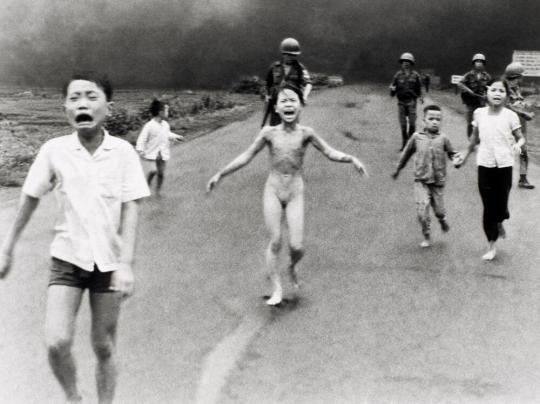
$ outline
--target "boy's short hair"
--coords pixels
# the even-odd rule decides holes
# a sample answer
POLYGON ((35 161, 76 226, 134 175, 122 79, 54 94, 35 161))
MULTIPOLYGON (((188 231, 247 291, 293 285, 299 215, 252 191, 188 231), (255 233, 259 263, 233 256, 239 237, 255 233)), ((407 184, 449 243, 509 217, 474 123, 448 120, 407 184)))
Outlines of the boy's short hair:
POLYGON ((106 74, 100 73, 93 71, 78 71, 73 73, 70 79, 64 83, 62 90, 64 98, 67 96, 67 90, 71 82, 77 80, 84 80, 94 82, 98 87, 102 89, 106 96, 106 100, 109 101, 112 99, 113 89, 108 77, 106 74))
POLYGON ((424 115, 429 111, 437 111, 442 112, 441 107, 435 104, 432 104, 427 106, 423 108, 424 115))
POLYGON ((158 116, 161 111, 163 110, 166 105, 168 105, 166 102, 158 100, 157 98, 154 98, 151 103, 150 106, 150 112, 153 117, 158 116))
POLYGON ((280 88, 278 94, 284 90, 290 90, 296 93, 297 94, 302 105, 306 105, 305 104, 303 96, 303 93, 300 88, 292 84, 288 83, 281 87, 280 88))

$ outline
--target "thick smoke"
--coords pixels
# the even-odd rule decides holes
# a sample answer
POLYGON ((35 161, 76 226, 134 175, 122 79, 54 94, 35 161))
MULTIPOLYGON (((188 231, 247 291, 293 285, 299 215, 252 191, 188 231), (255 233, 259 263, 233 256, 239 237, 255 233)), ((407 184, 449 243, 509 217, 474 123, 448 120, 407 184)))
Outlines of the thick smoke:
POLYGON ((481 52, 487 54, 489 70, 497 75, 510 60, 513 49, 535 50, 540 46, 540 31, 536 19, 540 12, 540 2, 493 0, 323 0, 94 0, 90 1, 54 0, 4 0, 0 18, 1 29, 0 34, 0 82, 28 85, 57 86, 75 69, 93 69, 107 72, 117 86, 132 87, 144 86, 189 88, 208 87, 227 87, 240 76, 256 74, 263 75, 270 62, 279 57, 277 46, 283 37, 293 36, 300 40, 303 50, 302 60, 310 70, 344 75, 349 80, 388 81, 397 67, 397 58, 401 52, 408 51, 415 53, 418 68, 434 68, 443 78, 469 70, 472 53, 481 52))

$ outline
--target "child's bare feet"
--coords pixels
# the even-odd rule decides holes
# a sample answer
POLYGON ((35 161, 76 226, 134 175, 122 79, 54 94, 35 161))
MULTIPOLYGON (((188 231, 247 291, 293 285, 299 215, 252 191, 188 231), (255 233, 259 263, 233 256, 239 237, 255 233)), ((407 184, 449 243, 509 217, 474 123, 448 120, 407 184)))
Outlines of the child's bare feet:
POLYGON ((431 242, 429 237, 425 237, 423 241, 420 243, 420 247, 423 248, 427 248, 431 246, 431 242))
POLYGON ((495 245, 494 243, 490 243, 490 245, 489 249, 482 257, 482 259, 486 261, 490 261, 494 259, 496 255, 496 250, 495 245))
POLYGON ((279 305, 282 301, 283 296, 282 295, 282 290, 275 290, 272 295, 266 302, 267 305, 271 306, 275 306, 279 305))
POLYGON ((283 291, 281 283, 279 280, 279 277, 274 275, 270 277, 272 281, 273 287, 273 292, 269 299, 265 303, 270 306, 274 306, 278 305, 282 302, 283 296, 283 291))

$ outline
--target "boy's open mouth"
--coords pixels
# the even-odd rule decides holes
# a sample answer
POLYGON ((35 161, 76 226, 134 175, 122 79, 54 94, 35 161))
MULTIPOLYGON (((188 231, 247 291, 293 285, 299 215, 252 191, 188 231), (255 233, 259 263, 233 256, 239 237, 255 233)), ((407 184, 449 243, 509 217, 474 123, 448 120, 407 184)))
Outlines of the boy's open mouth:
POLYGON ((295 111, 284 111, 284 115, 289 116, 293 116, 295 113, 295 111))
POLYGON ((84 114, 80 114, 75 117, 75 121, 76 123, 87 122, 92 122, 93 120, 93 118, 88 114, 82 113, 84 114))

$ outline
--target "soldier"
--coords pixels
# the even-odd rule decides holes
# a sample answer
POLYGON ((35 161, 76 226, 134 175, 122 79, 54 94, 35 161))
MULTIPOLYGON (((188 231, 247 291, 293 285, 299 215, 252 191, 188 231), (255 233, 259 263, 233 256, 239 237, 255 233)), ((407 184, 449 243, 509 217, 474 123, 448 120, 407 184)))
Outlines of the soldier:
MULTIPOLYGON (((526 140, 527 122, 534 117, 534 113, 527 111, 528 105, 524 102, 524 98, 521 93, 520 86, 522 77, 525 69, 519 62, 513 62, 506 67, 504 75, 504 81, 507 87, 508 97, 507 107, 516 113, 520 120, 521 130, 524 137, 526 140)), ((527 179, 528 163, 528 156, 526 144, 521 148, 520 157, 520 178, 517 186, 524 189, 533 189, 534 185, 530 184, 527 179)))
POLYGON ((417 97, 423 102, 421 87, 421 81, 419 73, 412 69, 415 62, 414 56, 410 53, 406 52, 401 55, 399 62, 402 68, 396 73, 390 86, 390 92, 391 96, 396 95, 398 100, 399 121, 402 133, 402 144, 400 151, 405 147, 408 139, 415 131, 417 97))
POLYGON ((297 59, 301 52, 299 42, 293 38, 286 38, 281 42, 280 49, 282 56, 281 60, 273 63, 268 72, 266 78, 266 110, 262 125, 264 125, 268 116, 270 116, 270 125, 273 126, 280 124, 281 119, 275 111, 275 107, 279 90, 287 85, 298 88, 302 94, 302 104, 306 103, 312 88, 311 80, 307 69, 297 59))
POLYGON ((428 94, 429 90, 431 81, 431 78, 429 74, 427 72, 423 77, 423 82, 426 94, 427 92, 428 94))
POLYGON ((461 91, 461 98, 467 109, 466 115, 467 125, 467 136, 470 137, 473 129, 472 124, 474 109, 486 106, 486 97, 487 87, 492 81, 491 77, 485 70, 486 58, 483 54, 477 53, 472 58, 473 69, 465 74, 457 86, 461 91))

